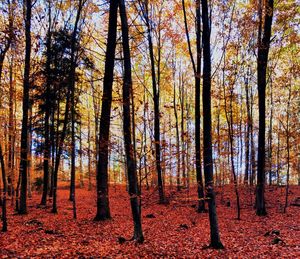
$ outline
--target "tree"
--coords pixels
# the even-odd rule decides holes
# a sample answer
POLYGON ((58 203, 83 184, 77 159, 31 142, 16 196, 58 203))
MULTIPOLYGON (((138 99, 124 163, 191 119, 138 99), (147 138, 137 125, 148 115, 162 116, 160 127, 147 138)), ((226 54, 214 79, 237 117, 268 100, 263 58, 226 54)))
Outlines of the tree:
POLYGON ((2 145, 0 145, 0 162, 2 174, 3 190, 2 207, 2 220, 3 224, 2 227, 2 231, 5 232, 7 231, 7 224, 6 201, 7 187, 6 174, 5 169, 5 165, 3 156, 2 145))
POLYGON ((273 0, 266 0, 264 7, 264 21, 262 21, 262 3, 260 0, 259 11, 259 17, 258 42, 257 70, 257 83, 258 89, 259 111, 259 126, 258 149, 257 176, 256 201, 256 215, 261 216, 266 215, 266 211, 264 194, 265 182, 265 116, 265 105, 266 83, 267 85, 266 76, 267 72, 268 56, 270 45, 273 11, 273 0), (262 32, 262 26, 264 27, 262 32))
MULTIPOLYGON (((0 86, 2 89, 2 73, 4 60, 7 53, 7 52, 11 46, 12 42, 14 38, 13 21, 13 8, 15 3, 13 0, 12 4, 9 0, 8 3, 8 14, 9 12, 8 20, 7 35, 3 44, 0 48, 0 86)), ((2 227, 2 231, 5 232, 7 231, 7 215, 6 203, 7 187, 7 183, 4 158, 3 153, 2 143, 0 143, 0 163, 2 175, 3 191, 3 195, 2 199, 0 203, 2 206, 2 220, 3 224, 2 227)))
POLYGON ((201 146, 201 129, 200 100, 201 66, 202 51, 201 42, 201 15, 200 0, 196 0, 196 21, 195 25, 196 29, 196 51, 197 49, 196 58, 196 65, 195 63, 191 47, 190 39, 187 22, 187 18, 185 6, 185 2, 186 1, 182 0, 182 4, 183 8, 184 16, 185 31, 188 44, 188 48, 190 57, 192 64, 194 74, 195 86, 195 141, 196 171, 198 198, 199 201, 197 211, 200 212, 204 212, 205 210, 204 194, 203 183, 202 169, 201 146))
POLYGON ((70 44, 70 68, 69 72, 67 85, 68 85, 66 101, 65 111, 63 125, 63 129, 59 140, 58 149, 56 156, 54 172, 53 173, 54 177, 53 184, 53 203, 52 212, 57 214, 57 189, 58 171, 65 138, 66 137, 67 125, 70 117, 69 113, 71 110, 71 176, 70 193, 70 197, 73 202, 73 217, 76 218, 75 193, 75 96, 76 68, 77 60, 78 56, 76 56, 77 44, 77 39, 79 23, 83 7, 87 0, 79 0, 77 10, 74 28, 71 35, 70 44))
POLYGON ((101 113, 100 123, 99 140, 99 152, 97 166, 97 212, 95 220, 105 220, 111 217, 110 213, 108 193, 108 155, 109 135, 110 121, 111 111, 112 95, 113 77, 115 58, 116 43, 117 21, 118 1, 111 0, 110 3, 109 15, 109 19, 106 54, 105 63, 105 68, 103 86, 103 91, 101 113))
POLYGON ((136 158, 134 154, 134 146, 132 138, 132 133, 131 126, 135 127, 136 126, 131 124, 130 98, 130 94, 132 94, 132 84, 131 65, 130 48, 129 44, 128 27, 126 8, 124 0, 119 0, 120 15, 121 19, 122 27, 122 37, 124 60, 124 71, 123 94, 123 123, 124 139, 127 171, 129 183, 129 191, 131 207, 134 224, 134 234, 133 239, 140 243, 144 241, 141 222, 141 213, 139 205, 138 196, 138 190, 136 168, 136 158))
POLYGON ((215 198, 215 194, 213 184, 213 170, 212 147, 211 122, 211 68, 210 45, 210 31, 208 5, 207 0, 201 0, 202 6, 202 14, 203 34, 202 38, 203 48, 203 90, 202 94, 203 106, 203 147, 204 169, 205 180, 206 198, 208 202, 209 213, 210 227, 210 231, 211 237, 210 246, 217 249, 224 248, 220 240, 218 224, 216 209, 215 198))
POLYGON ((50 112, 50 102, 51 102, 50 98, 51 84, 50 76, 51 54, 51 42, 52 38, 51 33, 52 35, 51 28, 52 21, 51 12, 51 3, 52 2, 48 1, 48 29, 46 43, 46 67, 45 71, 47 75, 46 80, 46 85, 45 108, 45 119, 44 123, 45 131, 44 157, 43 167, 44 171, 43 180, 43 192, 41 201, 41 205, 46 205, 48 192, 49 180, 49 171, 50 149, 50 130, 49 126, 50 112))
MULTIPOLYGON (((157 73, 155 67, 155 60, 153 42, 152 34, 153 32, 152 22, 150 21, 149 14, 149 5, 148 0, 143 2, 139 1, 141 8, 144 20, 147 30, 147 37, 149 50, 149 54, 151 67, 151 74, 153 94, 154 110, 154 131, 155 153, 155 157, 156 169, 158 180, 159 203, 164 203, 166 202, 164 190, 163 185, 161 163, 161 152, 160 129, 160 91, 159 87, 160 79, 160 67, 159 69, 160 63, 161 47, 162 46, 158 46, 157 68, 157 73)), ((159 36, 158 44, 160 45, 160 36, 159 36)), ((160 35, 160 31, 158 34, 160 35)))
POLYGON ((28 151, 28 122, 29 102, 30 80, 30 70, 31 48, 31 26, 32 4, 32 0, 24 0, 25 10, 26 8, 25 23, 25 64, 24 69, 23 92, 23 109, 22 107, 23 113, 22 121, 21 142, 20 168, 21 182, 21 188, 20 201, 19 214, 27 214, 27 181, 28 151))

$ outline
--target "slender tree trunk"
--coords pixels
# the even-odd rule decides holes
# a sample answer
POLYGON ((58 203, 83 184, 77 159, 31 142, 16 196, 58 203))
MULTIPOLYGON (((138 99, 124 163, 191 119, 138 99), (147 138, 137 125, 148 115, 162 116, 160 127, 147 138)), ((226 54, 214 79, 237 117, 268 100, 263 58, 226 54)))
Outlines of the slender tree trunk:
POLYGON ((250 110, 249 91, 249 84, 248 80, 249 80, 248 76, 248 72, 245 79, 246 101, 247 119, 247 121, 245 143, 245 169, 244 184, 249 184, 249 176, 250 152, 250 125, 251 117, 250 110))
POLYGON ((272 150, 273 134, 273 94, 272 79, 270 82, 270 109, 271 109, 270 113, 269 124, 268 141, 268 162, 269 180, 269 184, 271 187, 272 183, 272 172, 273 174, 272 165, 272 154, 273 148, 272 150))
MULTIPOLYGON (((175 72, 174 70, 173 75, 174 73, 173 78, 173 103, 175 119, 176 137, 176 156, 177 164, 176 169, 177 167, 176 183, 177 187, 177 191, 180 191, 180 145, 179 134, 178 115, 177 110, 176 95, 176 91, 175 76, 175 72)), ((175 67, 174 69, 175 70, 175 67)))
POLYGON ((251 115, 249 123, 251 124, 249 125, 250 131, 250 135, 251 143, 250 141, 251 151, 251 167, 250 182, 250 186, 253 186, 255 180, 256 170, 256 158, 255 160, 256 155, 255 148, 254 137, 253 120, 253 93, 251 88, 250 93, 250 101, 251 99, 250 106, 250 113, 251 115))
MULTIPOLYGON (((7 184, 5 168, 4 160, 2 150, 2 146, 0 143, 0 161, 2 173, 3 190, 2 205, 2 220, 3 224, 2 227, 2 231, 5 232, 7 231, 7 223, 6 200, 7 188, 7 184)), ((0 75, 1 77, 1 73, 0 75)))
POLYGON ((118 1, 110 0, 109 22, 105 67, 104 80, 103 84, 103 88, 102 105, 100 122, 99 143, 99 150, 97 170, 97 212, 95 220, 105 220, 111 217, 110 213, 108 193, 108 155, 109 135, 110 121, 111 109, 112 97, 113 75, 115 59, 116 41, 117 23, 118 1))
POLYGON ((83 165, 83 154, 82 137, 82 121, 80 117, 79 132, 79 160, 80 176, 80 188, 83 188, 84 186, 84 182, 83 165))
MULTIPOLYGON (((151 67, 152 85, 153 90, 154 112, 154 132, 155 150, 155 154, 156 168, 158 180, 159 203, 165 203, 165 196, 164 192, 162 178, 161 161, 161 157, 160 128, 160 120, 159 103, 160 99, 159 90, 159 82, 158 84, 160 71, 158 67, 158 81, 156 77, 154 54, 152 36, 152 26, 150 23, 148 7, 148 0, 146 0, 144 4, 145 9, 144 12, 144 17, 146 21, 148 42, 151 67)), ((161 51, 159 46, 159 53, 161 51)))
POLYGON ((286 185, 285 200, 284 213, 286 213, 286 210, 288 206, 288 199, 289 187, 290 169, 290 129, 289 131, 290 125, 290 111, 291 93, 291 82, 290 85, 288 87, 289 94, 288 95, 288 102, 286 111, 287 115, 286 122, 286 139, 287 157, 287 170, 286 185))
POLYGON ((51 53, 51 23, 52 19, 51 14, 51 9, 50 0, 48 3, 48 28, 46 44, 46 71, 47 75, 46 82, 46 89, 45 112, 45 120, 44 124, 45 130, 44 154, 43 168, 44 172, 43 179, 43 190, 41 202, 41 205, 46 205, 47 201, 48 190, 49 184, 49 173, 50 147, 50 134, 49 129, 50 111, 50 86, 51 88, 50 75, 51 53))
POLYGON ((205 212, 204 192, 203 183, 202 169, 201 146, 201 124, 200 101, 200 96, 201 90, 200 86, 201 80, 201 61, 202 57, 201 36, 201 15, 200 0, 196 0, 196 50, 197 48, 196 65, 195 63, 191 47, 190 39, 187 22, 187 18, 185 6, 185 2, 186 1, 182 0, 182 2, 184 17, 185 30, 188 46, 189 53, 193 68, 195 81, 195 138, 196 160, 196 172, 197 184, 198 202, 198 206, 197 211, 201 213, 201 212, 205 212))
POLYGON ((279 186, 280 182, 280 167, 281 169, 280 160, 280 123, 278 123, 277 136, 277 165, 276 172, 277 182, 277 186, 279 186))
POLYGON ((8 187, 8 193, 11 197, 13 203, 14 194, 15 174, 15 166, 14 162, 15 158, 14 154, 15 150, 15 128, 14 115, 15 117, 14 110, 14 97, 15 99, 13 76, 14 54, 13 52, 12 57, 10 62, 9 71, 9 123, 8 150, 8 179, 10 180, 8 187))
POLYGON ((29 122, 28 129, 29 127, 28 140, 28 164, 27 168, 28 172, 27 171, 28 183, 28 198, 32 198, 32 191, 31 187, 32 183, 31 182, 33 161, 32 156, 33 158, 32 151, 32 114, 32 100, 30 100, 29 111, 29 122))
POLYGON ((185 136, 185 132, 184 123, 185 125, 184 106, 185 100, 184 82, 183 75, 181 75, 182 77, 181 84, 179 88, 180 99, 181 113, 181 155, 181 168, 182 174, 183 188, 186 188, 187 179, 186 178, 186 173, 185 148, 185 144, 186 140, 185 136))
POLYGON ((92 190, 91 173, 91 161, 92 163, 91 154, 91 143, 90 145, 91 139, 91 129, 90 122, 91 124, 90 119, 90 114, 89 105, 88 108, 88 138, 87 136, 88 140, 87 139, 88 143, 88 148, 87 152, 88 160, 88 190, 90 191, 92 190))
POLYGON ((225 91, 225 87, 224 83, 225 83, 223 80, 224 93, 225 107, 225 111, 226 119, 228 127, 228 132, 230 151, 230 156, 231 168, 233 177, 235 193, 236 194, 237 212, 237 219, 240 220, 240 202, 238 188, 238 183, 235 169, 234 160, 234 141, 233 122, 233 117, 232 113, 233 113, 232 107, 233 89, 230 89, 231 93, 230 94, 230 104, 229 111, 230 115, 228 117, 227 105, 225 91))

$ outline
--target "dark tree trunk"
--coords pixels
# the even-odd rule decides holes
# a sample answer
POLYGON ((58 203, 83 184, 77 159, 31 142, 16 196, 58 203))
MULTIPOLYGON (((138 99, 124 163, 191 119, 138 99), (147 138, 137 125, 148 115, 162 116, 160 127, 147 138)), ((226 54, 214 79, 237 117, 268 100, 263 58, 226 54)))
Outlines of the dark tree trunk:
POLYGON ((12 56, 9 69, 9 122, 9 129, 8 146, 9 144, 8 153, 8 178, 10 182, 8 182, 8 193, 11 197, 12 204, 13 204, 14 196, 15 171, 15 162, 14 164, 15 158, 15 125, 14 118, 15 114, 14 109, 14 105, 15 91, 13 81, 13 72, 14 56, 12 56))
POLYGON ((27 181, 28 151, 28 116, 29 106, 30 76, 30 69, 31 47, 31 28, 32 0, 24 0, 26 8, 25 27, 25 65, 24 70, 23 93, 23 105, 22 109, 23 113, 22 121, 21 142, 20 164, 21 186, 19 213, 20 214, 27 214, 27 181))
POLYGON ((201 88, 200 90, 201 76, 201 61, 202 57, 201 36, 201 17, 200 0, 196 0, 196 50, 197 48, 196 65, 195 63, 191 47, 190 39, 187 22, 187 18, 185 6, 185 2, 186 1, 182 0, 182 2, 184 17, 185 30, 188 46, 189 53, 194 73, 195 83, 195 139, 196 161, 196 172, 197 184, 198 202, 198 206, 197 211, 201 213, 201 212, 205 212, 204 192, 203 183, 202 169, 201 146, 201 125, 200 102, 200 96, 201 88))
MULTIPOLYGON (((257 176, 256 201, 256 214, 259 216, 266 215, 266 211, 264 194, 265 188, 265 103, 266 81, 266 77, 268 57, 270 42, 272 22, 273 12, 273 0, 267 0, 265 4, 264 29, 262 39, 261 38, 262 29, 262 25, 260 25, 259 30, 258 46, 257 69, 258 98, 259 100, 259 128, 258 151, 257 176)), ((262 19, 260 19, 260 24, 262 23, 262 19)), ((260 9, 262 8, 260 5, 260 9)))
POLYGON ((204 169, 205 181, 206 195, 208 202, 209 213, 210 227, 211 238, 210 245, 213 248, 221 249, 223 246, 220 240, 219 231, 216 208, 215 199, 215 194, 213 186, 213 170, 212 147, 211 124, 211 68, 210 45, 210 30, 208 10, 208 5, 207 0, 201 0, 202 6, 202 12, 203 34, 202 43, 203 41, 203 56, 204 60, 203 71, 203 90, 202 94, 203 106, 203 147, 204 169))
POLYGON ((88 148, 87 152, 88 160, 88 190, 90 191, 92 190, 91 173, 91 161, 92 163, 91 154, 91 129, 90 122, 91 124, 90 119, 90 114, 89 105, 88 107, 88 140, 87 138, 88 144, 88 148))
POLYGON ((50 1, 48 4, 48 30, 46 46, 47 50, 46 51, 46 72, 47 76, 46 83, 46 90, 45 111, 45 134, 44 153, 43 170, 44 168, 43 185, 43 190, 41 202, 41 205, 46 205, 47 201, 48 190, 49 180, 49 171, 50 149, 50 134, 49 130, 50 108, 50 74, 51 52, 51 10, 50 1))
MULTIPOLYGON (((0 143, 0 164, 2 173, 3 191, 3 195, 0 199, 0 205, 2 205, 2 223, 3 221, 2 229, 3 233, 7 231, 7 215, 6 206, 7 184, 7 178, 5 168, 5 164, 3 154, 2 146, 0 143)), ((3 45, 3 50, 1 47, 0 58, 0 92, 2 88, 1 80, 3 65, 5 56, 11 45, 13 38, 13 9, 12 5, 16 4, 14 0, 11 5, 9 1, 8 10, 9 8, 9 16, 8 33, 8 37, 6 37, 6 41, 3 45)), ((9 105, 10 109, 9 118, 9 126, 10 126, 9 130, 10 134, 9 135, 9 163, 12 162, 10 159, 13 158, 12 151, 12 143, 11 139, 12 135, 11 134, 13 126, 12 121, 12 100, 13 96, 12 79, 12 62, 10 68, 10 96, 9 105)), ((9 169, 13 169, 11 163, 9 169)), ((1 101, 0 104, 1 107, 1 101)), ((12 177, 12 175, 9 176, 12 177)), ((13 196, 13 190, 12 193, 13 196)), ((13 184, 12 186, 13 189, 13 184)), ((13 183, 13 179, 12 182, 13 183)))
POLYGON ((125 3, 124 0, 119 0, 119 4, 122 27, 122 38, 124 58, 124 72, 123 95, 123 121, 124 139, 126 159, 127 171, 129 183, 129 191, 131 207, 134 224, 134 238, 137 242, 142 243, 144 239, 142 231, 141 218, 141 214, 139 205, 138 194, 138 190, 136 168, 136 160, 134 154, 134 146, 132 138, 132 134, 131 125, 130 97, 132 93, 131 61, 130 52, 128 31, 128 27, 125 3))
POLYGON ((118 1, 110 0, 109 22, 105 67, 104 79, 103 86, 103 91, 101 113, 100 123, 99 142, 99 150, 97 170, 97 212, 95 220, 105 220, 111 218, 110 213, 108 193, 108 156, 109 134, 110 123, 111 109, 112 97, 113 75, 115 59, 116 41, 117 23, 118 1))
POLYGON ((201 17, 200 4, 200 0, 196 0, 196 33, 197 55, 197 59, 196 57, 197 65, 195 79, 195 134, 196 156, 196 167, 197 185, 198 199, 199 199, 197 212, 202 212, 206 211, 205 206, 204 198, 203 177, 202 168, 201 145, 201 126, 200 103, 200 94, 201 66, 202 53, 201 42, 201 17))
MULTIPOLYGON (((7 231, 7 221, 6 204, 6 200, 7 188, 7 184, 5 168, 4 160, 2 150, 2 146, 0 143, 0 162, 2 173, 3 190, 2 205, 2 220, 3 224, 2 227, 2 231, 5 232, 7 231)), ((1 73, 0 75, 1 77, 1 73)))

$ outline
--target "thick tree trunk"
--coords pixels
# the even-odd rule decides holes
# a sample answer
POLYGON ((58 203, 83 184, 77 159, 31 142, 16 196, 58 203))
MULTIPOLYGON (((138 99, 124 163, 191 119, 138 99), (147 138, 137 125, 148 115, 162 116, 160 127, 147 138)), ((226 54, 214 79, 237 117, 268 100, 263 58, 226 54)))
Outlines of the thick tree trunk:
POLYGON ((111 109, 112 97, 113 75, 115 59, 116 39, 117 25, 117 21, 118 1, 110 0, 109 22, 105 67, 104 79, 103 86, 103 91, 101 113, 100 123, 99 142, 99 150, 97 170, 97 212, 95 220, 105 220, 111 218, 110 214, 108 192, 108 155, 109 135, 110 121, 111 109))
POLYGON ((21 142, 20 165, 21 185, 20 204, 18 214, 27 214, 27 181, 28 151, 28 120, 29 102, 30 80, 30 69, 31 47, 31 28, 32 0, 23 0, 26 7, 25 28, 25 65, 24 70, 23 93, 23 105, 22 109, 23 113, 22 121, 21 142))
POLYGON ((208 9, 208 5, 207 0, 201 0, 202 6, 202 12, 203 34, 202 43, 203 41, 203 55, 204 59, 203 72, 203 90, 202 94, 203 106, 203 137, 203 147, 204 169, 205 180, 206 196, 208 201, 210 228, 211 237, 210 246, 217 249, 224 248, 220 240, 219 231, 216 208, 215 199, 215 194, 213 184, 213 170, 212 147, 211 122, 211 68, 210 45, 210 31, 208 9))
MULTIPOLYGON (((266 81, 266 77, 268 57, 270 42, 272 22, 273 12, 273 0, 267 0, 265 4, 264 30, 262 40, 260 36, 261 34, 261 25, 259 29, 258 47, 257 70, 258 97, 259 101, 259 129, 258 152, 257 175, 256 202, 256 214, 259 216, 266 215, 266 211, 264 194, 265 188, 265 123, 265 103, 266 81)), ((260 22, 262 25, 262 20, 260 22)))
POLYGON ((124 0, 119 0, 120 13, 122 26, 122 32, 124 60, 124 72, 123 95, 123 121, 124 139, 126 159, 127 171, 129 182, 129 191, 131 207, 134 224, 134 235, 133 237, 137 242, 142 243, 144 239, 142 231, 141 219, 141 215, 138 198, 138 190, 136 168, 136 161, 134 153, 134 146, 132 137, 132 133, 131 124, 130 94, 132 94, 131 62, 130 52, 128 31, 128 27, 125 3, 124 0))

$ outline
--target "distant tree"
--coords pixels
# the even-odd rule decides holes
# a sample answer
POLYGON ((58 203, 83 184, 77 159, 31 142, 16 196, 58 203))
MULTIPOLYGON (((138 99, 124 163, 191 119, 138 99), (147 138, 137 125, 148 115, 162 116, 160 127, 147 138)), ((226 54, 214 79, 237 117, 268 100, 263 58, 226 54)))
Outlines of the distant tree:
MULTIPOLYGON (((165 196, 163 185, 162 173, 161 162, 161 151, 160 128, 160 91, 159 87, 160 83, 160 67, 161 54, 160 37, 159 35, 158 45, 157 72, 155 66, 155 57, 153 43, 153 26, 149 16, 149 1, 148 0, 144 1, 138 1, 141 8, 142 16, 146 26, 147 30, 147 37, 149 52, 150 61, 151 69, 151 74, 153 94, 154 110, 154 130, 155 152, 155 159, 156 169, 158 181, 159 203, 166 203, 165 196)), ((160 35, 160 31, 158 34, 160 35)))
POLYGON ((182 4, 183 8, 185 29, 187 40, 189 53, 192 64, 194 74, 195 86, 195 141, 196 171, 197 185, 198 199, 199 199, 197 211, 200 212, 204 212, 205 210, 204 194, 203 181, 202 164, 201 147, 201 126, 200 103, 200 96, 201 88, 200 90, 201 76, 201 61, 202 57, 201 34, 201 15, 200 0, 196 0, 196 21, 195 25, 196 33, 196 62, 195 62, 192 51, 189 32, 188 30, 187 17, 185 6, 185 2, 186 1, 182 0, 182 4))

